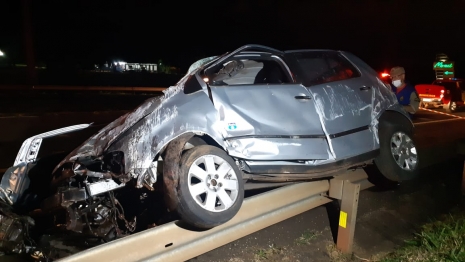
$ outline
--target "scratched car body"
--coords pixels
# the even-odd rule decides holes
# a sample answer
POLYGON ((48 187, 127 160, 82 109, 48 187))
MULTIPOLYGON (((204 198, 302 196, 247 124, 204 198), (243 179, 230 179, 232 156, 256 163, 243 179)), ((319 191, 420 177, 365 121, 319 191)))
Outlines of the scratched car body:
MULTIPOLYGON (((375 163, 384 178, 398 181, 413 177, 418 168, 418 159, 413 141, 413 125, 405 111, 398 104, 395 96, 368 65, 351 53, 331 50, 297 50, 284 52, 260 45, 246 45, 230 53, 201 60, 191 66, 187 74, 175 85, 165 90, 163 96, 149 99, 133 111, 116 119, 67 155, 52 171, 49 194, 40 198, 41 208, 47 210, 64 209, 67 215, 64 223, 68 230, 83 232, 107 225, 107 229, 98 231, 101 236, 107 236, 112 229, 120 227, 115 219, 123 221, 123 231, 134 227, 135 222, 124 216, 110 216, 122 213, 114 195, 126 196, 118 191, 127 187, 156 191, 161 188, 166 206, 171 211, 176 211, 184 222, 200 228, 210 228, 226 222, 237 213, 243 201, 245 189, 281 185, 290 182, 334 177, 342 170, 362 168, 375 163), (82 203, 96 208, 82 210, 82 203)), ((1 185, 4 201, 13 207, 26 199, 25 195, 36 194, 30 188, 27 173, 39 161, 36 155, 44 138, 89 127, 84 124, 53 131, 33 137, 25 141, 12 168, 7 171, 1 185)))

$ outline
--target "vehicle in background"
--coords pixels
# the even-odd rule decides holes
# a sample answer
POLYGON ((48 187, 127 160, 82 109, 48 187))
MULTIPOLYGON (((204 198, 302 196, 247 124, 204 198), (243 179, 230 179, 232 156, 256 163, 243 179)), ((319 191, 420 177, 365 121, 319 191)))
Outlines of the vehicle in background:
POLYGON ((380 78, 383 82, 385 84, 389 87, 390 87, 391 81, 390 74, 385 72, 381 73, 380 74, 380 78))
POLYGON ((445 91, 443 99, 444 108, 450 112, 454 112, 465 106, 464 102, 465 100, 465 88, 464 83, 462 79, 454 78, 448 79, 436 80, 432 83, 435 85, 444 87, 445 91))
POLYGON ((445 91, 444 87, 440 85, 424 84, 420 84, 415 86, 415 88, 419 96, 421 101, 419 106, 423 108, 427 108, 431 107, 436 108, 443 107, 443 100, 445 91))

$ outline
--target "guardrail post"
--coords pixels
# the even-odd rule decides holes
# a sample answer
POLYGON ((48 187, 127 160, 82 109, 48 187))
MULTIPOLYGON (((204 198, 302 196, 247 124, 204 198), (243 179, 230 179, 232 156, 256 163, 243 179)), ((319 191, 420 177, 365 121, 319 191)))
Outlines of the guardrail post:
POLYGON ((461 189, 462 195, 465 195, 465 142, 462 141, 461 143, 458 143, 457 150, 457 152, 460 158, 464 160, 464 163, 462 173, 462 178, 461 189))
POLYGON ((355 229, 357 212, 358 208, 358 204, 360 188, 360 184, 354 184, 347 180, 344 180, 342 187, 342 197, 340 213, 339 218, 339 224, 337 237, 337 241, 336 245, 338 249, 344 253, 350 253, 352 252, 355 229))
POLYGON ((462 182, 461 189, 462 195, 464 195, 465 197, 465 162, 464 160, 464 164, 462 172, 462 182))

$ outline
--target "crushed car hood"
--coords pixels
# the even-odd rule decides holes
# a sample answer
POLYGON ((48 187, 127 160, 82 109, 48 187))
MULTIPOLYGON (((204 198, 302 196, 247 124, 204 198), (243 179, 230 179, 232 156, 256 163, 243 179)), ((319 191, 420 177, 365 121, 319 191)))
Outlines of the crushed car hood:
POLYGON ((148 115, 161 105, 162 97, 154 97, 147 100, 137 108, 131 112, 124 115, 115 120, 91 137, 82 145, 74 150, 70 155, 69 161, 70 159, 72 161, 80 157, 91 156, 99 156, 122 134, 139 121, 148 115))
POLYGON ((222 135, 214 126, 218 119, 217 112, 207 94, 202 91, 187 95, 182 92, 185 84, 190 78, 196 78, 195 74, 203 66, 217 57, 209 57, 193 64, 186 75, 174 86, 170 87, 163 91, 164 95, 148 99, 136 109, 118 118, 85 141, 82 145, 75 149, 64 159, 57 166, 53 172, 67 162, 71 162, 83 157, 101 157, 105 152, 119 151, 124 152, 125 156, 126 173, 136 169, 144 169, 148 168, 156 155, 166 144, 180 135, 188 132, 207 133, 222 145, 222 135))

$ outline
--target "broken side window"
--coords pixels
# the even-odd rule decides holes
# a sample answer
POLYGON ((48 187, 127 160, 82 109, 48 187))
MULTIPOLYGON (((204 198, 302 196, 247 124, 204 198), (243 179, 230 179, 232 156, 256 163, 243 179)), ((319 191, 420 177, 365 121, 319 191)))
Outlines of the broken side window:
POLYGON ((211 84, 215 86, 228 85, 238 85, 273 84, 278 84, 291 83, 291 81, 285 73, 281 64, 277 60, 266 58, 254 57, 253 59, 241 58, 236 58, 226 62, 214 71, 217 71, 208 78, 212 80, 211 84))
POLYGON ((295 53, 295 57, 299 66, 303 73, 303 77, 304 85, 307 86, 322 84, 331 82, 344 80, 361 76, 360 72, 345 58, 337 52, 333 51, 310 51, 306 52, 295 53))

